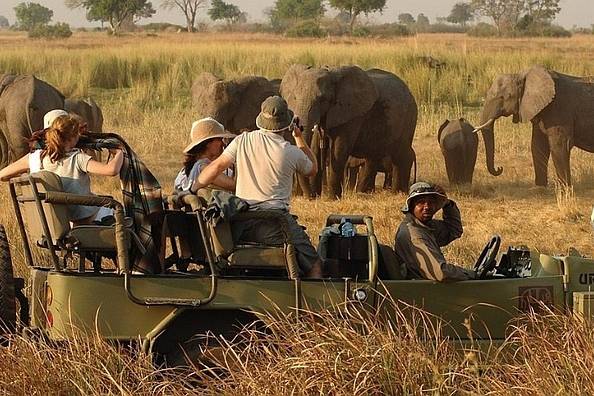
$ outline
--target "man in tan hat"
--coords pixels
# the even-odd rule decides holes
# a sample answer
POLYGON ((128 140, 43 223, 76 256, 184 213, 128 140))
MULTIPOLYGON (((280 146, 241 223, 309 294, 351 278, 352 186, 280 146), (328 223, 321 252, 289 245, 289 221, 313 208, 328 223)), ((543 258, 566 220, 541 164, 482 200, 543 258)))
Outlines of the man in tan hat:
MULTIPOLYGON (((224 148, 223 138, 233 138, 236 136, 225 131, 224 126, 213 118, 208 117, 193 122, 190 134, 190 142, 183 151, 185 155, 183 167, 179 172, 174 183, 174 191, 179 192, 188 191, 194 181, 205 167, 221 155, 224 148)), ((214 188, 219 188, 224 190, 233 191, 235 187, 235 182, 229 169, 226 169, 215 178, 211 184, 214 188)))
MULTIPOLYGON (((290 197, 292 192, 293 177, 296 171, 305 176, 314 176, 318 170, 317 162, 312 152, 303 138, 301 128, 293 124, 293 112, 289 110, 286 101, 279 96, 271 96, 262 103, 261 111, 256 120, 259 130, 241 134, 228 146, 220 157, 214 161, 200 174, 190 191, 194 191, 211 183, 221 171, 235 163, 236 175, 236 195, 250 204, 250 210, 279 210, 286 218, 290 227, 290 238, 297 252, 298 260, 303 275, 310 277, 322 277, 321 261, 308 236, 289 212, 290 197), (296 146, 292 145, 284 139, 283 133, 292 128, 296 146)), ((246 225, 239 238, 243 241, 271 244, 283 244, 284 238, 278 225, 272 225, 268 222, 255 220, 246 225)))
POLYGON ((442 187, 424 182, 417 182, 410 187, 409 194, 405 205, 402 210, 406 215, 404 220, 400 224, 395 237, 395 251, 400 261, 406 265, 408 278, 425 279, 440 281, 454 281, 476 279, 476 272, 448 263, 440 249, 462 235, 463 231, 460 212, 455 202, 447 197, 445 191, 442 187), (436 220, 432 217, 441 209, 443 209, 443 220, 436 220))

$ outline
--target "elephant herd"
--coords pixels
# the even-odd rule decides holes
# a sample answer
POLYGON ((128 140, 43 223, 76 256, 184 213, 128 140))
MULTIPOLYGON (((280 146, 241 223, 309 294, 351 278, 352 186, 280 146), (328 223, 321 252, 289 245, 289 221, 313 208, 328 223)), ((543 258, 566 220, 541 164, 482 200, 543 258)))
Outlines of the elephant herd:
MULTIPOLYGON (((416 173, 416 156, 412 146, 418 114, 416 101, 407 85, 396 75, 379 69, 363 70, 357 66, 323 67, 319 68, 296 64, 289 67, 281 81, 251 76, 225 81, 209 73, 202 73, 193 81, 192 92, 193 105, 198 117, 210 116, 218 120, 231 132, 238 133, 256 128, 255 120, 263 100, 272 95, 282 95, 305 128, 306 139, 321 166, 318 175, 298 180, 302 192, 308 196, 320 196, 324 181, 331 196, 340 198, 344 186, 350 185, 362 193, 374 190, 376 172, 385 172, 385 186, 395 191, 407 191, 413 165, 416 173)), ((532 152, 536 185, 547 185, 547 164, 551 156, 558 180, 565 185, 571 185, 570 152, 573 146, 594 153, 594 81, 590 78, 569 76, 537 66, 516 74, 504 74, 497 77, 487 92, 479 126, 475 128, 465 119, 447 120, 439 127, 437 135, 450 184, 471 183, 477 155, 478 141, 477 133, 481 131, 485 143, 486 163, 489 173, 496 176, 502 174, 503 168, 495 166, 494 124, 499 118, 512 116, 514 122, 532 122, 532 152)), ((43 115, 54 108, 64 108, 78 114, 86 120, 90 130, 101 131, 103 119, 100 109, 92 99, 66 99, 57 89, 33 76, 0 75, 0 168, 27 152, 27 139, 33 131, 41 129, 43 115)))
POLYGON ((29 152, 27 141, 32 133, 43 128, 43 117, 49 111, 56 109, 63 109, 77 114, 87 122, 88 130, 102 132, 103 116, 101 110, 92 98, 80 99, 66 99, 61 92, 49 84, 31 75, 19 75, 5 74, 0 76, 0 169, 29 152))

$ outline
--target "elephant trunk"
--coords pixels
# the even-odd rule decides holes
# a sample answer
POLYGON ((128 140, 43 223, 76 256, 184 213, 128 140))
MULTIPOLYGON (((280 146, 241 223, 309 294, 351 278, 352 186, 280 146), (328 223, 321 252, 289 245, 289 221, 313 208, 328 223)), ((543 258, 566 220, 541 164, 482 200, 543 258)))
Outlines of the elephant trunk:
POLYGON ((495 168, 494 161, 494 136, 495 120, 497 117, 491 109, 493 105, 486 104, 481 114, 481 130, 485 145, 486 163, 489 173, 494 176, 498 176, 502 174, 504 168, 500 167, 495 168))

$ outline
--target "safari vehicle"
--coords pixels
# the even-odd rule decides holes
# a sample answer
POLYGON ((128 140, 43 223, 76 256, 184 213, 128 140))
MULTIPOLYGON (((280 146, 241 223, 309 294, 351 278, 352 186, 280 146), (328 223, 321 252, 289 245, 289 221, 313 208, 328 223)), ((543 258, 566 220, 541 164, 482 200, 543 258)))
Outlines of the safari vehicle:
MULTIPOLYGON (((356 227, 356 236, 346 237, 331 233, 321 239, 323 257, 331 273, 324 279, 300 279, 294 248, 289 242, 279 246, 236 245, 230 232, 235 223, 256 216, 276 221, 283 230, 286 225, 271 212, 242 212, 226 222, 215 225, 205 220, 204 210, 194 195, 183 198, 190 210, 165 210, 164 217, 192 219, 202 246, 193 246, 190 260, 203 265, 206 270, 191 272, 178 254, 179 240, 174 220, 169 235, 173 260, 181 268, 158 275, 134 275, 130 268, 129 250, 135 238, 121 204, 110 197, 76 195, 62 192, 59 178, 46 171, 11 179, 10 192, 30 273, 21 303, 20 321, 29 329, 53 340, 66 340, 73 328, 93 331, 110 340, 140 340, 145 351, 173 359, 194 335, 209 332, 230 337, 238 326, 256 320, 255 314, 277 309, 298 314, 301 307, 315 310, 348 301, 360 301, 372 306, 381 304, 383 292, 397 300, 418 306, 446 320, 449 334, 463 339, 469 335, 462 325, 465 318, 473 317, 475 339, 503 339, 510 319, 522 312, 543 304, 563 310, 590 316, 591 285, 594 281, 594 260, 577 256, 553 257, 523 248, 510 248, 496 260, 501 238, 495 237, 486 245, 475 266, 481 279, 454 283, 441 283, 425 280, 406 280, 386 267, 386 258, 394 252, 377 242, 371 216, 330 215, 325 225, 331 226, 347 216, 356 227), (115 226, 94 225, 70 227, 65 210, 68 204, 107 206, 115 209, 115 226), (32 248, 33 243, 45 250, 51 261, 51 267, 38 266, 33 259, 32 248), (86 260, 103 255, 115 255, 117 266, 113 269, 103 268, 102 260, 95 260, 92 268, 86 260)), ((3 321, 14 324, 16 318, 13 288, 21 289, 24 283, 14 282, 4 228, 0 232, 0 280, 3 321)))

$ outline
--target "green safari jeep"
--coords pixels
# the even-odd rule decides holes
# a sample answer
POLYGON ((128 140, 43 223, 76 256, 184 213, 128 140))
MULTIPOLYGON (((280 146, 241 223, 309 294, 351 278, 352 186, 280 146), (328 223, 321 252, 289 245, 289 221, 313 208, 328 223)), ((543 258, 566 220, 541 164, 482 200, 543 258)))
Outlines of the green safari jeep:
POLYGON ((11 260, 4 228, 0 227, 0 316, 9 330, 13 329, 19 315, 21 324, 53 340, 67 340, 73 328, 97 332, 105 339, 127 341, 140 340, 145 351, 172 358, 199 334, 210 333, 231 337, 240 325, 256 321, 256 315, 277 309, 298 314, 300 307, 314 310, 353 300, 377 307, 386 292, 394 299, 419 307, 444 319, 450 335, 464 339, 468 334, 463 325, 465 318, 472 316, 474 339, 502 340, 509 320, 523 312, 544 304, 557 309, 590 316, 591 287, 594 282, 594 260, 577 256, 553 257, 523 248, 510 248, 499 256, 500 238, 495 237, 487 244, 476 265, 481 279, 454 283, 404 279, 397 267, 387 268, 393 253, 389 247, 378 245, 371 217, 363 215, 330 215, 325 225, 331 226, 347 216, 355 225, 356 235, 349 238, 330 233, 319 241, 329 275, 323 279, 300 279, 293 245, 287 242, 280 246, 236 245, 231 232, 234 224, 247 218, 262 217, 277 223, 283 231, 286 225, 272 212, 242 212, 228 221, 215 225, 205 220, 203 207, 196 196, 183 197, 184 210, 167 210, 164 214, 169 225, 165 238, 172 269, 160 275, 137 275, 131 271, 129 252, 137 237, 119 202, 109 197, 76 195, 62 192, 59 177, 44 171, 11 179, 10 192, 30 273, 26 287, 23 281, 13 279, 11 260), (112 207, 115 212, 115 225, 94 225, 71 227, 65 209, 69 203, 112 207), (32 243, 42 248, 52 265, 43 267, 33 261, 32 243), (193 224, 193 234, 198 236, 199 244, 183 241, 180 224, 193 224), (117 264, 115 269, 103 268, 101 257, 112 257, 117 264), (16 298, 20 301, 20 315, 15 312, 16 298))

